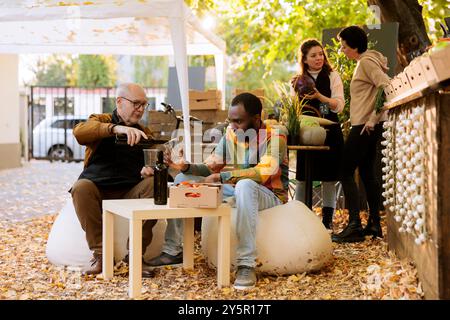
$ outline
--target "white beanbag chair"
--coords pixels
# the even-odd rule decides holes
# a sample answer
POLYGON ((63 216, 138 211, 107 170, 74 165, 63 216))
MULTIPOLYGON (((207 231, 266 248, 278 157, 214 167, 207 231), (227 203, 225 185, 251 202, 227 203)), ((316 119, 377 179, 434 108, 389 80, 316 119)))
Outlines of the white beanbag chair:
MULTIPOLYGON (((48 238, 46 250, 46 254, 49 261, 54 264, 60 266, 83 267, 88 266, 89 262, 92 257, 92 253, 89 248, 86 240, 85 233, 82 229, 75 211, 71 197, 66 203, 61 212, 56 219, 53 225, 48 238)), ((115 261, 119 261, 124 258, 127 253, 126 245, 129 233, 128 220, 114 215, 114 253, 115 261)), ((153 238, 144 255, 146 260, 160 254, 164 239, 165 230, 167 224, 165 220, 159 220, 153 228, 153 238)))
MULTIPOLYGON (((332 256, 332 242, 329 234, 319 218, 303 203, 295 199, 285 204, 264 210, 259 213, 256 239, 257 245, 257 270, 270 274, 279 275, 294 274, 321 269, 332 256)), ((217 218, 211 217, 204 218, 202 224, 201 249, 210 266, 217 266, 217 237, 218 231, 217 218)), ((232 267, 236 268, 236 251, 237 239, 235 231, 236 219, 236 209, 232 209, 231 222, 231 260, 232 267)))

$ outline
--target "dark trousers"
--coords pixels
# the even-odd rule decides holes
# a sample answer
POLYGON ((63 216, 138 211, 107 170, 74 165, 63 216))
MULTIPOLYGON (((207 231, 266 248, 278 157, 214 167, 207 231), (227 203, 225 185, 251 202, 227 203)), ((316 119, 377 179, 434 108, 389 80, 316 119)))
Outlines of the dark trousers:
MULTIPOLYGON (((94 251, 95 256, 102 254, 102 200, 117 199, 126 199, 149 198, 153 197, 153 178, 146 178, 131 188, 121 189, 98 188, 93 182, 87 179, 80 179, 75 183, 70 191, 72 195, 74 207, 82 228, 86 233, 86 238, 90 250, 94 251)), ((152 239, 152 229, 158 220, 147 220, 143 222, 142 241, 143 253, 150 243, 152 239)))
POLYGON ((344 193, 349 211, 350 221, 356 221, 360 222, 359 214, 360 210, 359 191, 354 178, 356 168, 359 168, 359 173, 365 188, 367 200, 371 217, 376 219, 379 218, 379 212, 381 205, 381 165, 377 163, 381 160, 377 153, 379 149, 382 135, 382 123, 375 125, 374 131, 369 134, 365 132, 361 136, 361 131, 364 125, 352 126, 348 137, 345 143, 344 148, 343 178, 342 183, 344 193))

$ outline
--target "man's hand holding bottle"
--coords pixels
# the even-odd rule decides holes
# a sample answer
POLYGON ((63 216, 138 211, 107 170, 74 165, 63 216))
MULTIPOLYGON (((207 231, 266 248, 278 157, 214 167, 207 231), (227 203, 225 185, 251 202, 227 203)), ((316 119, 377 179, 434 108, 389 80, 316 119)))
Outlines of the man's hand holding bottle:
POLYGON ((127 136, 127 141, 128 145, 132 146, 138 144, 141 139, 144 138, 144 139, 148 139, 147 135, 142 131, 136 128, 127 126, 117 125, 113 128, 112 132, 116 134, 126 134, 127 136))

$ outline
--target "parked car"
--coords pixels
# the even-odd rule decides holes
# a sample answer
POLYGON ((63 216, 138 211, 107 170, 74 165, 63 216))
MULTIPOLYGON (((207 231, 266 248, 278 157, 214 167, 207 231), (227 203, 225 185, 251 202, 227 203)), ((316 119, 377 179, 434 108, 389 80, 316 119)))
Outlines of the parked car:
POLYGON ((78 116, 68 115, 66 116, 55 116, 42 120, 33 130, 33 150, 32 154, 34 158, 49 158, 55 160, 64 160, 67 156, 67 160, 84 160, 85 147, 78 144, 78 143, 73 135, 73 127, 79 123, 87 120, 88 116, 78 116))

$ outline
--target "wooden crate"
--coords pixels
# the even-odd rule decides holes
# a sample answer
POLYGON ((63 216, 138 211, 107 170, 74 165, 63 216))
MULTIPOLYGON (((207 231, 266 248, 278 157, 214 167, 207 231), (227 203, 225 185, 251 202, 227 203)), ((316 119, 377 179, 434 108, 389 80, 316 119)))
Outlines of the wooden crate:
POLYGON ((172 132, 176 127, 176 121, 173 116, 169 114, 165 114, 164 112, 154 111, 153 110, 148 112, 148 127, 152 132, 155 139, 162 140, 170 140, 172 132))
POLYGON ((189 90, 189 99, 196 100, 202 100, 215 99, 219 99, 220 101, 221 95, 221 91, 219 90, 210 90, 212 89, 205 91, 189 90))
POLYGON ((435 92, 426 96, 395 107, 389 110, 390 117, 401 111, 425 105, 425 116, 424 146, 426 157, 425 170, 427 179, 425 183, 425 218, 427 232, 429 236, 423 244, 417 245, 412 234, 399 232, 399 223, 394 220, 395 210, 386 207, 388 248, 394 251, 401 258, 407 258, 413 260, 417 268, 419 278, 421 282, 427 299, 450 299, 450 236, 450 184, 450 167, 448 163, 450 156, 450 106, 450 92, 435 92))
MULTIPOLYGON (((164 114, 163 112, 153 111, 149 111, 148 117, 149 121, 148 126, 152 132, 155 139, 162 140, 170 140, 172 132, 176 127, 176 122, 172 115, 164 114)), ((199 119, 202 121, 202 135, 208 130, 215 127, 220 124, 223 124, 226 120, 228 116, 228 110, 191 110, 190 115, 199 119)), ((182 117, 182 111, 176 111, 176 115, 182 117)), ((183 123, 180 123, 180 129, 184 128, 183 127, 183 123)), ((194 132, 191 133, 194 135, 194 132)))
POLYGON ((221 101, 216 99, 200 100, 194 100, 190 99, 189 102, 189 109, 192 110, 215 110, 220 109, 221 101))
POLYGON ((214 110, 221 109, 221 92, 218 90, 211 90, 203 91, 189 90, 189 110, 214 110))
POLYGON ((235 96, 242 93, 247 92, 252 94, 260 98, 262 104, 263 102, 263 105, 265 101, 264 100, 265 94, 264 89, 245 90, 243 90, 245 89, 235 89, 233 93, 233 96, 235 96))

